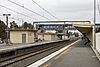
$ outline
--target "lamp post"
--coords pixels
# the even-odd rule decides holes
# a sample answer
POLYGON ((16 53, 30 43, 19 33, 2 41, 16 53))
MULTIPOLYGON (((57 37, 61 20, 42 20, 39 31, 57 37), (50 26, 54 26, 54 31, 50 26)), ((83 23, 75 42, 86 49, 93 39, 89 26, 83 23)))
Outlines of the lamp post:
POLYGON ((3 16, 6 16, 6 22, 7 26, 6 30, 7 34, 6 43, 6 45, 10 45, 9 44, 8 42, 10 41, 8 41, 9 39, 9 35, 8 24, 8 16, 12 15, 10 14, 3 14, 3 16))
POLYGON ((94 45, 93 46, 95 50, 96 48, 96 29, 95 25, 96 21, 96 0, 94 0, 94 29, 93 27, 94 31, 93 29, 94 33, 94 45))
POLYGON ((66 35, 65 23, 64 21, 64 40, 66 35))

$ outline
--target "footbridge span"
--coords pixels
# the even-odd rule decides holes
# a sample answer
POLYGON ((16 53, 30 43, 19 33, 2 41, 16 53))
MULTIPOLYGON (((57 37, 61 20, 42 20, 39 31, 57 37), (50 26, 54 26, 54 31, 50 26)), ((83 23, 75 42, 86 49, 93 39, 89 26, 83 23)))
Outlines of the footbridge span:
MULTIPOLYGON (((37 22, 33 22, 33 26, 35 26, 35 23, 37 25, 38 23, 38 25, 42 23, 42 25, 48 23, 50 26, 50 24, 55 25, 56 23, 56 25, 60 23, 64 24, 63 25, 63 28, 61 29, 66 30, 66 25, 67 25, 71 26, 68 24, 71 24, 72 29, 74 27, 75 28, 83 34, 85 34, 85 35, 91 42, 91 46, 95 45, 94 44, 94 25, 90 23, 92 22, 88 21, 35 21, 37 22), (53 23, 55 24, 52 24, 53 23)), ((43 28, 42 27, 42 29, 43 29, 43 28)), ((54 29, 54 28, 53 27, 53 29, 54 29)))

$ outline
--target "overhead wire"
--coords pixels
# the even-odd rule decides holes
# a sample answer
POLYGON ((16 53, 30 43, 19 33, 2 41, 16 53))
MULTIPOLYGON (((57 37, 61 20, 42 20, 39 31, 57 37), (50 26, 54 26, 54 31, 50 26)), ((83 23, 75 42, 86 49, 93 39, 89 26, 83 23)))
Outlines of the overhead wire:
POLYGON ((50 20, 50 19, 44 16, 43 16, 40 14, 29 9, 16 3, 10 0, 7 0, 10 2, 14 4, 27 10, 35 14, 44 18, 48 20, 50 20))
POLYGON ((2 5, 0 5, 2 7, 14 12, 24 16, 32 19, 37 20, 37 19, 24 14, 16 11, 7 7, 6 7, 2 5))
POLYGON ((56 16, 55 16, 46 9, 41 6, 41 5, 36 2, 37 1, 32 0, 32 2, 33 2, 39 7, 47 13, 56 19, 59 20, 56 16))

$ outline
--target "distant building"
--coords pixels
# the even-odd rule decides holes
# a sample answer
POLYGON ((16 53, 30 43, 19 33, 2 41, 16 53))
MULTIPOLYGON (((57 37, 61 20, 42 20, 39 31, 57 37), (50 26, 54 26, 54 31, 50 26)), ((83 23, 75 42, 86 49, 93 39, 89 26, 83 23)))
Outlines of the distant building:
POLYGON ((40 40, 53 41, 58 40, 62 40, 62 36, 65 34, 62 33, 38 33, 38 39, 40 40))
POLYGON ((10 32, 10 39, 11 43, 34 43, 35 42, 36 34, 37 30, 29 29, 11 29, 10 32))

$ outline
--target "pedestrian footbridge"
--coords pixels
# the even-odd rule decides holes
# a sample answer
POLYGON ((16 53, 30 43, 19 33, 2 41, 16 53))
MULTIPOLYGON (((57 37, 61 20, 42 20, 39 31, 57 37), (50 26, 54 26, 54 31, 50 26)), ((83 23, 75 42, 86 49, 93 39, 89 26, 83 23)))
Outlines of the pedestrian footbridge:
MULTIPOLYGON (((65 25, 67 24, 71 24, 72 26, 73 28, 73 26, 79 31, 83 34, 85 34, 85 35, 91 42, 91 46, 95 47, 94 46, 95 40, 95 34, 94 30, 95 30, 93 23, 92 25, 90 21, 38 21, 33 23, 39 23, 37 24, 42 23, 46 23, 44 24, 49 23, 49 24, 53 23, 57 23, 55 24, 61 23, 65 24, 63 26, 63 30, 66 30, 65 26, 66 27, 65 25)), ((68 31, 68 28, 67 29, 68 31)))

